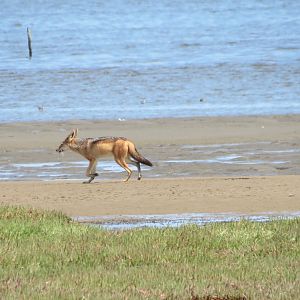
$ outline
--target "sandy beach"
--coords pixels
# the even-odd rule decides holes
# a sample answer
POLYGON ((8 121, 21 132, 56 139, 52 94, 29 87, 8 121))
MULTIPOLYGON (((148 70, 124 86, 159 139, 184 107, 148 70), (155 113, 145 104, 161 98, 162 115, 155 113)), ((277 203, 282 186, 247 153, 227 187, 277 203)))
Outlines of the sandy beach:
POLYGON ((0 134, 2 141, 0 148, 0 203, 59 210, 71 216, 90 216, 132 214, 152 214, 210 212, 240 212, 244 213, 267 212, 300 211, 300 165, 299 157, 300 115, 290 116, 228 117, 171 119, 160 119, 121 121, 78 121, 47 123, 12 123, 0 125, 0 134), (126 174, 119 172, 101 172, 101 161, 98 167, 100 175, 93 184, 85 185, 81 183, 84 178, 84 169, 71 168, 63 163, 84 160, 79 156, 69 151, 60 159, 55 151, 58 145, 73 128, 79 128, 79 137, 124 136, 134 141, 142 154, 153 162, 155 167, 143 170, 144 177, 140 182, 136 180, 136 172, 128 183, 121 182, 126 174), (58 180, 44 177, 40 179, 38 175, 41 169, 37 170, 34 164, 44 164, 58 160, 62 163, 61 172, 68 170, 75 178, 62 177, 58 180), (17 177, 18 165, 33 164, 27 171, 32 175, 27 178, 17 177), (3 174, 11 167, 16 167, 7 180, 3 174))
POLYGON ((190 178, 168 179, 147 179, 143 181, 131 181, 127 183, 116 181, 97 182, 89 185, 84 185, 79 182, 14 182, 4 182, 0 184, 0 198, 2 204, 26 205, 31 207, 35 207, 61 211, 71 216, 135 215, 144 214, 166 214, 226 212, 251 213, 266 212, 287 212, 300 210, 300 176, 285 176, 238 178, 190 178))

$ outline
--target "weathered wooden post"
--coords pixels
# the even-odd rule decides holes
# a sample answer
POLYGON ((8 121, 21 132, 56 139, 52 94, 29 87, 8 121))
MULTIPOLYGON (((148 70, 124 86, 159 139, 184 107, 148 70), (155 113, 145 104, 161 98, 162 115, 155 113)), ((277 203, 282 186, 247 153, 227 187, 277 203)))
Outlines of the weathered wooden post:
POLYGON ((29 59, 33 58, 32 57, 32 44, 31 46, 32 38, 31 31, 27 26, 27 33, 28 43, 29 55, 29 59))

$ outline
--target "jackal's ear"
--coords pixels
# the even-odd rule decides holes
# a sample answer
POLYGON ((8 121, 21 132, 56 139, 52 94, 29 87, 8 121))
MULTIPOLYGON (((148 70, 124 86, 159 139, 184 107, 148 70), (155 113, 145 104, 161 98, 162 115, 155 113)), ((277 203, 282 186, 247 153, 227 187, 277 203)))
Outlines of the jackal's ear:
POLYGON ((77 135, 77 129, 75 130, 74 128, 69 136, 71 138, 75 138, 77 135))

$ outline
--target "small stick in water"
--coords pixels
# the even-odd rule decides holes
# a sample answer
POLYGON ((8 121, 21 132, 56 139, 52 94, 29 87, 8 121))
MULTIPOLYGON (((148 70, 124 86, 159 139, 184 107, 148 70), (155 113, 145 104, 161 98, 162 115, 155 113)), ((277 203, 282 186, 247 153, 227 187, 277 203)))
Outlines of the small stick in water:
POLYGON ((32 45, 31 47, 32 38, 31 31, 28 27, 27 29, 27 33, 28 43, 29 55, 29 59, 33 58, 32 57, 32 45))

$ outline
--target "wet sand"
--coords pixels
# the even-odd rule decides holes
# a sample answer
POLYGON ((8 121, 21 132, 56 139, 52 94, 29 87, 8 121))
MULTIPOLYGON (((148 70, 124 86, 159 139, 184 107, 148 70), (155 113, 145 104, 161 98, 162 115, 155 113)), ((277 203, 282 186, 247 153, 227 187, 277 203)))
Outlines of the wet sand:
MULTIPOLYGON (((60 210, 71 216, 89 216, 127 214, 155 214, 205 212, 237 212, 246 213, 261 212, 300 211, 300 164, 299 159, 300 139, 300 115, 291 116, 197 118, 179 119, 162 119, 127 121, 79 121, 48 123, 17 123, 0 125, 0 134, 2 141, 0 148, 0 173, 13 164, 40 163, 54 162, 60 159, 64 162, 84 160, 79 156, 68 151, 63 158, 58 158, 55 149, 72 128, 79 128, 80 137, 124 136, 134 141, 142 154, 154 163, 154 168, 144 171, 144 179, 140 182, 136 181, 136 172, 129 183, 120 182, 126 174, 108 172, 101 174, 101 162, 99 166, 100 175, 94 184, 82 185, 80 178, 84 179, 84 169, 75 171, 75 181, 69 181, 67 175, 65 180, 53 181, 43 181, 35 177, 38 171, 33 168, 28 171, 33 173, 31 180, 23 181, 12 173, 9 180, 0 179, 0 203, 24 205, 42 208, 60 210)), ((74 170, 69 168, 70 174, 74 170)), ((43 177, 44 180, 52 179, 43 177)))

